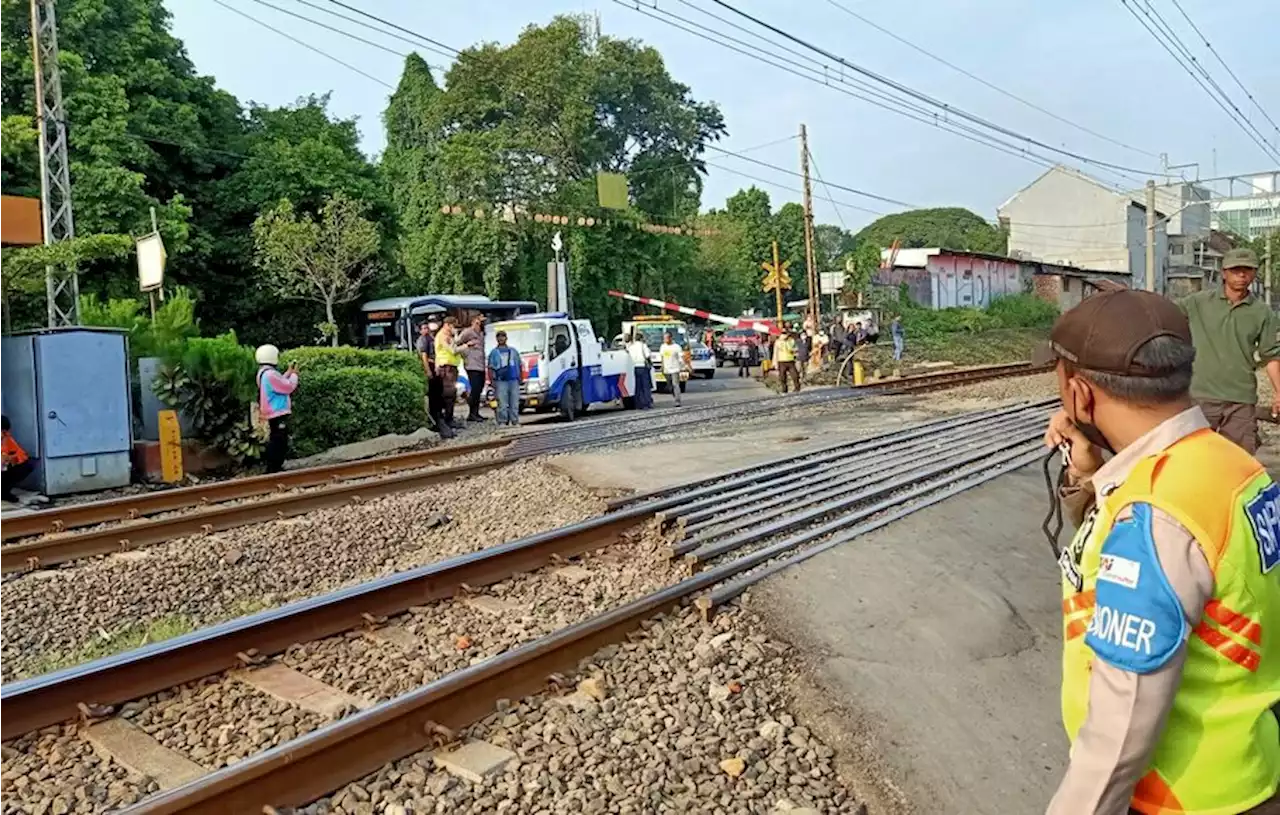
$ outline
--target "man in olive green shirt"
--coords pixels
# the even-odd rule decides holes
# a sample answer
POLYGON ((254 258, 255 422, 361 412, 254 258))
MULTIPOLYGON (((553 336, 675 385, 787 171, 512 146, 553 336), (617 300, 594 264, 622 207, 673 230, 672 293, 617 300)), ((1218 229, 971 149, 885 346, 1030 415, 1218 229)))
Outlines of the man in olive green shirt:
POLYGON ((1191 392, 1213 428, 1253 455, 1259 444, 1256 419, 1257 390, 1255 353, 1264 365, 1275 394, 1269 407, 1272 416, 1280 416, 1280 318, 1263 302, 1249 293, 1259 266, 1256 253, 1248 249, 1232 249, 1223 258, 1223 288, 1199 292, 1180 301, 1179 305, 1189 318, 1195 354, 1191 392))

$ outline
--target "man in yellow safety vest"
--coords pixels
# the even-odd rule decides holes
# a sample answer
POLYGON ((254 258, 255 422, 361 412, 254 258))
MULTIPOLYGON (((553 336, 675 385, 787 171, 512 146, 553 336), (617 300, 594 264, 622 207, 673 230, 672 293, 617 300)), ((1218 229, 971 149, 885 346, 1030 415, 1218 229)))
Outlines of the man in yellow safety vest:
POLYGON ((1055 359, 1062 408, 1051 420, 1045 444, 1069 448, 1067 474, 1059 495, 1076 517, 1078 532, 1058 559, 1063 578, 1064 643, 1062 712, 1071 747, 1069 767, 1047 810, 1052 815, 1191 813, 1280 813, 1280 727, 1272 709, 1280 700, 1280 490, 1254 458, 1212 430, 1189 394, 1194 352, 1188 320, 1173 303, 1153 293, 1125 290, 1096 294, 1060 317, 1042 359, 1055 359))

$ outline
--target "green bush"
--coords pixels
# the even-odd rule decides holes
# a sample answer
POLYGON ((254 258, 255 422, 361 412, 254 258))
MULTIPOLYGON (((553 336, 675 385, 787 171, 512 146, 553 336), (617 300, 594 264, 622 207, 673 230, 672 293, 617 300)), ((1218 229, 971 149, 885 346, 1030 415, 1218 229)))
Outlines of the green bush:
MULTIPOLYGON (((294 456, 312 455, 333 446, 359 441, 389 433, 409 433, 423 426, 426 421, 424 402, 425 388, 420 369, 412 373, 384 368, 358 367, 305 369, 300 373, 299 386, 294 393, 291 448, 294 456)), ((389 352, 371 352, 380 356, 389 352)), ((307 352, 321 349, 299 349, 307 352)))
POLYGON ((969 307, 962 307, 933 310, 915 304, 908 298, 901 303, 903 325, 908 338, 932 337, 959 332, 972 333, 1002 329, 1050 327, 1058 315, 1056 307, 1029 294, 1017 294, 994 298, 986 310, 969 307))
POLYGON ((292 363, 297 363, 300 370, 308 374, 319 371, 348 368, 364 368, 403 372, 425 380, 425 375, 418 355, 407 351, 389 350, 377 350, 342 346, 338 347, 301 347, 282 352, 280 363, 281 369, 292 363))
POLYGON ((79 313, 81 325, 118 328, 127 331, 130 356, 134 359, 153 356, 172 357, 181 353, 185 342, 199 336, 199 328, 194 316, 194 301, 185 287, 177 287, 157 308, 153 319, 148 318, 149 305, 143 300, 131 298, 111 298, 104 302, 93 295, 82 295, 79 302, 79 313))
POLYGON ((170 347, 160 374, 153 383, 155 394, 166 404, 180 411, 191 420, 197 437, 240 463, 257 458, 261 452, 261 443, 250 425, 250 405, 257 399, 256 372, 253 350, 239 343, 233 331, 216 337, 188 339, 182 347, 170 347))
POLYGON ((1031 294, 1019 294, 1000 297, 992 301, 986 312, 1001 322, 1001 328, 1050 328, 1059 315, 1058 307, 1031 294))

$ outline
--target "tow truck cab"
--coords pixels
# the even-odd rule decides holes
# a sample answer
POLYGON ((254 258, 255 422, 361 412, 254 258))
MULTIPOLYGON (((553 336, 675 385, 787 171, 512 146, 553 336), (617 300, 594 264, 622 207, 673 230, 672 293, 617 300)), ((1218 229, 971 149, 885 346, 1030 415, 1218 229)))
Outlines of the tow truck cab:
POLYGON ((507 344, 519 352, 522 361, 521 408, 539 411, 557 409, 569 420, 592 404, 620 401, 627 407, 632 407, 635 383, 633 365, 626 351, 606 350, 588 320, 576 320, 563 313, 538 313, 488 324, 486 328, 486 350, 496 347, 496 332, 503 331, 507 336, 507 344))

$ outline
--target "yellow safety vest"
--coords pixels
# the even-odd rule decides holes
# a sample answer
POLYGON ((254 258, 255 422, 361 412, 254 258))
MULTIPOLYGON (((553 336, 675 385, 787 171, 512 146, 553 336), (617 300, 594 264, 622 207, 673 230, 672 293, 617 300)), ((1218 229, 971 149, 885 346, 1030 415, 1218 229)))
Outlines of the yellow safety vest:
POLYGON ((796 343, 792 338, 785 337, 779 339, 776 343, 776 350, 777 362, 794 362, 796 358, 796 343))
MULTIPOLYGON (((1086 717, 1093 653, 1084 636, 1094 616, 1101 549, 1123 507, 1144 503, 1168 513, 1196 537, 1214 574, 1214 595, 1187 636, 1187 654, 1180 686, 1147 771, 1136 786, 1130 807, 1146 814, 1195 813, 1202 815, 1236 815, 1273 797, 1280 783, 1280 726, 1270 708, 1280 700, 1280 649, 1274 643, 1280 634, 1280 489, 1256 460, 1219 435, 1205 428, 1184 438, 1163 451, 1139 461, 1124 483, 1108 495, 1098 497, 1096 506, 1063 555, 1064 644, 1062 706, 1067 735, 1073 742, 1086 717)), ((1099 616, 1099 629, 1108 624, 1099 616)))
POLYGON ((462 355, 453 349, 451 343, 444 340, 443 335, 438 333, 435 338, 435 358, 436 364, 448 366, 462 367, 463 359, 462 355))

